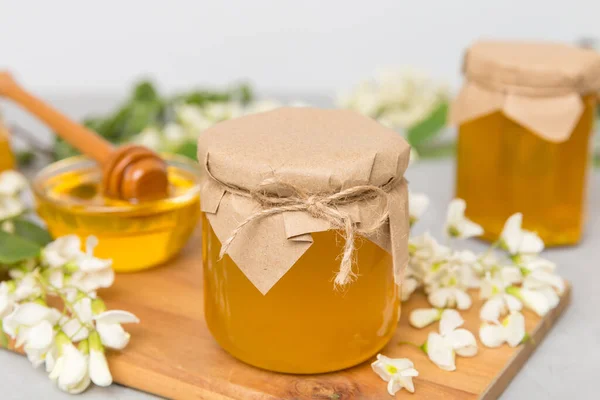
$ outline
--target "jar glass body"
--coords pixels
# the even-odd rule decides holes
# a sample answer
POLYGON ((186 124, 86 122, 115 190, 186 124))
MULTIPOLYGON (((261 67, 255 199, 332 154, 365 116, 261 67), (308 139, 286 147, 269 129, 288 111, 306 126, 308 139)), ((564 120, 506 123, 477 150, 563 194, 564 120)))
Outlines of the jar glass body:
POLYGON ((400 311, 398 293, 399 287, 394 282, 392 258, 387 252, 368 240, 362 238, 356 254, 358 278, 342 290, 334 290, 333 278, 339 267, 340 242, 338 232, 328 231, 313 234, 314 243, 266 295, 261 294, 227 255, 219 261, 220 243, 204 215, 202 221, 205 311, 207 325, 215 339, 227 352, 246 363, 269 370, 290 373, 321 373, 347 368, 360 363, 375 355, 391 338, 395 331, 400 311))
POLYGON ((587 95, 582 98, 585 108, 569 140, 559 143, 549 142, 510 119, 500 112, 487 115, 460 125, 457 153, 456 195, 467 202, 467 216, 482 226, 485 230, 484 239, 495 240, 499 237, 506 219, 515 212, 523 212, 523 228, 537 232, 547 245, 564 245, 577 243, 581 238, 585 217, 587 178, 590 165, 590 144, 595 116, 596 95, 587 95))
POLYGON ((0 172, 6 170, 15 168, 14 161, 14 157, 10 145, 10 140, 9 133, 0 116, 0 172))

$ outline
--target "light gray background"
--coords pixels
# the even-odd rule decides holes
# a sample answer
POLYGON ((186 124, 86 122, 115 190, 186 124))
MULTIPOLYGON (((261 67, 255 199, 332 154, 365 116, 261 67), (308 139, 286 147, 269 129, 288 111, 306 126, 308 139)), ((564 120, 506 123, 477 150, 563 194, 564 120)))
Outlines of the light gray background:
MULTIPOLYGON (((543 255, 559 264, 559 272, 573 284, 572 303, 565 313, 507 389, 502 398, 519 400, 540 399, 598 399, 592 390, 600 376, 600 322, 598 310, 600 303, 600 293, 597 289, 600 273, 599 265, 600 255, 600 170, 591 177, 589 216, 585 238, 579 246, 547 250, 543 255)), ((408 175, 411 190, 424 192, 430 196, 432 203, 427 213, 415 228, 416 233, 429 230, 438 237, 445 217, 446 205, 453 195, 454 176, 453 161, 447 160, 418 162, 410 167, 408 175)), ((56 400, 74 398, 55 388, 42 369, 34 370, 25 358, 6 351, 0 351, 0 399, 45 399, 56 400)), ((102 111, 114 104, 114 100, 107 98, 88 98, 84 101, 80 98, 55 98, 50 100, 75 118, 91 111, 102 111)), ((82 395, 80 399, 118 399, 123 400, 153 398, 146 394, 116 385, 109 388, 93 387, 82 395)), ((41 127, 23 114, 3 104, 9 121, 14 121, 40 132, 41 127)), ((467 246, 477 249, 484 249, 484 244, 472 240, 467 246)), ((311 104, 328 104, 326 99, 312 98, 311 104)), ((418 380, 415 387, 418 392, 418 380)))
POLYGON ((217 1, 179 0, 160 1, 128 0, 81 1, 77 0, 0 0, 0 68, 10 67, 31 87, 49 92, 79 94, 82 87, 91 88, 96 92, 122 92, 135 75, 150 73, 168 90, 202 83, 221 86, 241 78, 248 78, 261 90, 331 93, 348 88, 380 67, 410 64, 429 72, 456 87, 460 79, 460 64, 464 49, 477 38, 512 38, 562 41, 573 43, 583 36, 600 37, 600 2, 596 0, 418 0, 371 0, 367 1, 327 0, 282 1, 278 0, 239 0, 217 1))

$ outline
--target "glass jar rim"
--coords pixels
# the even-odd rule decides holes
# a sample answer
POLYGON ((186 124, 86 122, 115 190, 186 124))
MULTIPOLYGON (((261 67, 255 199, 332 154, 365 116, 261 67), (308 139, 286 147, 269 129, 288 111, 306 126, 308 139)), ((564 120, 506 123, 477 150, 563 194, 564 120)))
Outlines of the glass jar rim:
POLYGON ((198 164, 186 157, 174 154, 166 153, 159 154, 166 162, 168 167, 174 167, 187 173, 193 178, 193 185, 182 193, 174 196, 163 199, 134 203, 125 203, 122 205, 85 205, 71 201, 54 198, 48 195, 46 188, 44 184, 49 179, 64 173, 76 170, 79 168, 95 165, 95 161, 85 156, 74 156, 57 161, 48 165, 35 174, 32 183, 32 189, 36 197, 54 206, 71 209, 75 206, 85 207, 85 212, 89 214, 100 213, 122 213, 141 212, 166 208, 171 208, 179 204, 184 204, 199 196, 200 188, 199 180, 200 178, 200 172, 198 164))

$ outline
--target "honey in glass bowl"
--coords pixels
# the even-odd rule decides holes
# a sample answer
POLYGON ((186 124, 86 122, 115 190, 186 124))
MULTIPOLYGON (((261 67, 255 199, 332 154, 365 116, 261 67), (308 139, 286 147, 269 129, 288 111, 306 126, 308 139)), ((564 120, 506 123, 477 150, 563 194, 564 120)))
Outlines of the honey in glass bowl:
POLYGON ((101 171, 95 162, 83 157, 74 157, 54 163, 42 170, 36 177, 33 184, 38 214, 45 222, 52 236, 57 237, 70 234, 76 234, 83 240, 90 235, 96 236, 100 241, 94 252, 99 258, 113 259, 113 269, 117 272, 133 272, 161 264, 176 255, 186 243, 196 226, 200 215, 199 199, 198 173, 196 164, 183 157, 164 155, 168 168, 168 177, 170 184, 169 197, 160 200, 137 203, 109 198, 101 193, 101 171))

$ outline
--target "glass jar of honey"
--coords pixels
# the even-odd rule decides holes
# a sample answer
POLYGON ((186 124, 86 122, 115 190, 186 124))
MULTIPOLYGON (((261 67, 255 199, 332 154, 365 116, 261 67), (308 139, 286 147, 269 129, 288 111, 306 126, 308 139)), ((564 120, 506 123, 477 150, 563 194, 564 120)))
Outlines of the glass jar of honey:
POLYGON ((467 51, 463 68, 466 81, 451 109, 451 120, 459 126, 456 178, 456 196, 467 201, 467 216, 484 227, 486 239, 493 240, 498 238, 505 220, 516 211, 524 214, 524 228, 537 232, 548 246, 578 243, 582 235, 585 216, 586 190, 590 161, 590 144, 595 116, 596 93, 600 87, 600 56, 592 51, 557 44, 508 42, 478 42, 467 51))
POLYGON ((84 241, 90 235, 96 236, 100 242, 93 252, 99 257, 113 260, 113 269, 117 272, 133 272, 161 264, 176 255, 187 242, 198 222, 200 216, 198 174, 198 166, 186 158, 170 155, 163 155, 168 166, 168 177, 170 184, 170 192, 168 197, 160 200, 134 203, 103 196, 101 189, 101 170, 95 162, 84 157, 76 157, 65 159, 50 165, 38 173, 33 182, 33 189, 36 200, 38 214, 45 222, 53 238, 70 234, 76 234, 84 241))
POLYGON ((7 127, 5 126, 1 113, 0 116, 0 172, 6 170, 15 168, 14 157, 11 149, 10 142, 9 133, 7 127))
POLYGON ((260 368, 287 373, 319 373, 343 369, 365 361, 377 353, 394 335, 400 313, 398 280, 408 259, 407 187, 403 174, 408 164, 410 147, 399 135, 372 120, 349 111, 302 108, 283 108, 221 123, 203 133, 199 139, 198 159, 203 166, 201 194, 205 308, 207 326, 219 344, 236 358, 260 368))

